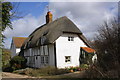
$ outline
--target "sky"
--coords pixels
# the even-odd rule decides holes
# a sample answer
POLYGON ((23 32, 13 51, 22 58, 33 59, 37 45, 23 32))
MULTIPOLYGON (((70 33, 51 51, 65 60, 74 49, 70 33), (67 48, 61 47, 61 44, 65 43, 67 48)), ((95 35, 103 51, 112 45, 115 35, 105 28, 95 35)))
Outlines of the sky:
POLYGON ((96 35, 98 30, 105 20, 106 21, 110 21, 113 17, 117 17, 118 13, 118 3, 116 2, 18 2, 14 2, 11 4, 18 5, 17 11, 19 16, 23 16, 23 18, 15 19, 11 20, 12 22, 13 30, 7 28, 3 33, 6 37, 4 45, 5 45, 5 48, 10 48, 12 37, 27 37, 37 28, 44 24, 45 24, 45 16, 48 10, 47 7, 49 4, 49 9, 53 15, 53 20, 54 20, 63 16, 67 16, 70 20, 74 22, 74 23, 81 31, 85 37, 89 40, 93 40, 95 36, 96 35))

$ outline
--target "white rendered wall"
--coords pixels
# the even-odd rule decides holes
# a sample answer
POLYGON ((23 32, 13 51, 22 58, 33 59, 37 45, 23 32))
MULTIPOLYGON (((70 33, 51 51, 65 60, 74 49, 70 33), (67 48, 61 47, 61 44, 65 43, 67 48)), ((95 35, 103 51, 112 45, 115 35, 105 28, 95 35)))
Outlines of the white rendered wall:
POLYGON ((80 51, 80 47, 87 47, 84 43, 78 36, 79 35, 73 34, 64 34, 56 40, 56 51, 57 65, 58 68, 63 68, 73 66, 79 66, 79 61, 80 51), (65 56, 71 56, 71 62, 70 63, 66 63, 65 60, 65 56), (74 37, 74 41, 68 41, 68 36, 70 36, 74 37))
POLYGON ((16 55, 18 55, 20 51, 20 48, 16 48, 16 55))
POLYGON ((16 54, 16 48, 14 44, 12 42, 11 47, 11 58, 15 56, 16 54))
POLYGON ((10 50, 11 48, 11 57, 17 56, 19 54, 20 50, 20 48, 16 48, 13 42, 12 42, 11 46, 10 50))

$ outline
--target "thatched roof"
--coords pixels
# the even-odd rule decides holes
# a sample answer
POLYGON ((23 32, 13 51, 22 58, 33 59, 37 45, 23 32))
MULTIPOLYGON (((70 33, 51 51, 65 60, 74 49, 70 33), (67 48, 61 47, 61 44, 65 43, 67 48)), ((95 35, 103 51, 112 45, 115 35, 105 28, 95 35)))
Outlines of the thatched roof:
POLYGON ((22 47, 22 49, 24 49, 34 47, 41 45, 51 44, 51 43, 55 42, 56 39, 60 37, 63 33, 71 33, 78 34, 82 39, 82 41, 83 39, 88 46, 86 38, 82 35, 82 33, 77 27, 71 20, 64 16, 65 17, 62 17, 58 19, 47 24, 45 24, 41 26, 31 33, 24 43, 22 47))

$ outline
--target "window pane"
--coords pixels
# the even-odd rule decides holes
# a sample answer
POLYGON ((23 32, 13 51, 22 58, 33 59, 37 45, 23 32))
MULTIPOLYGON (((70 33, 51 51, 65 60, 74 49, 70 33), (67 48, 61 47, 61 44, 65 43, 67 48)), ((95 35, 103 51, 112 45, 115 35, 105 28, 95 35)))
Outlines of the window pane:
POLYGON ((74 37, 71 37, 71 41, 74 41, 74 37))
POLYGON ((41 60, 42 65, 44 62, 44 57, 42 55, 41 60))
POLYGON ((48 60, 49 62, 48 57, 48 56, 45 56, 45 63, 48 64, 48 60))
POLYGON ((70 41, 70 37, 68 37, 68 41, 70 41))
POLYGON ((68 41, 74 41, 74 37, 68 37, 68 41))

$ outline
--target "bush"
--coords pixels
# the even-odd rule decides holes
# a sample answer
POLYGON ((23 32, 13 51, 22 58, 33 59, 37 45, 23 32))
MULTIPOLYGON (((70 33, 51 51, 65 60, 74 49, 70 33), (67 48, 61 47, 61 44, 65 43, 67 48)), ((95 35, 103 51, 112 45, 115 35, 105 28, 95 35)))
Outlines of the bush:
POLYGON ((24 57, 18 56, 13 57, 10 61, 10 64, 11 66, 14 70, 21 69, 26 67, 26 63, 27 61, 24 57))
POLYGON ((86 69, 90 66, 86 64, 82 64, 81 63, 80 68, 85 69, 86 69))
POLYGON ((2 71, 7 72, 12 72, 13 70, 13 68, 9 65, 11 64, 7 64, 2 66, 2 71))

